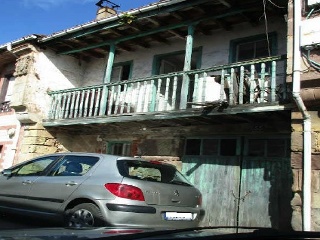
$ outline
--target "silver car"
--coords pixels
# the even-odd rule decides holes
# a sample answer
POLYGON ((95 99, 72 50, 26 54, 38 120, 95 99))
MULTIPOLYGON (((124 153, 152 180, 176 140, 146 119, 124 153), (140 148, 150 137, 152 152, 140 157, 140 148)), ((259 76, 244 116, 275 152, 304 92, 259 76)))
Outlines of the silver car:
POLYGON ((204 215, 204 211, 201 207, 202 196, 198 189, 191 185, 186 179, 174 166, 154 161, 147 161, 140 158, 124 157, 111 155, 90 153, 57 153, 36 158, 2 171, 0 178, 0 211, 13 211, 25 215, 63 220, 66 226, 75 227, 106 226, 121 226, 161 228, 185 228, 198 226, 204 215))

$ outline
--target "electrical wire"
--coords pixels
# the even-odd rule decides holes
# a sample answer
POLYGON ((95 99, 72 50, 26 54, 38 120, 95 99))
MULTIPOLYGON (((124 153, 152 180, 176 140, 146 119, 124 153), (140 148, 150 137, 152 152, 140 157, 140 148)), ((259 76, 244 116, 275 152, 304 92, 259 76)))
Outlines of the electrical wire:
POLYGON ((282 7, 277 5, 270 0, 268 0, 271 4, 278 8, 284 8, 286 7, 282 7))
POLYGON ((307 50, 307 54, 303 53, 302 54, 310 65, 312 67, 317 71, 320 72, 320 63, 316 62, 311 59, 310 58, 310 50, 307 50))
POLYGON ((263 14, 265 22, 265 31, 266 37, 268 48, 268 53, 269 57, 271 56, 270 43, 268 31, 268 21, 266 11, 266 0, 262 0, 263 2, 263 8, 264 12, 263 14))

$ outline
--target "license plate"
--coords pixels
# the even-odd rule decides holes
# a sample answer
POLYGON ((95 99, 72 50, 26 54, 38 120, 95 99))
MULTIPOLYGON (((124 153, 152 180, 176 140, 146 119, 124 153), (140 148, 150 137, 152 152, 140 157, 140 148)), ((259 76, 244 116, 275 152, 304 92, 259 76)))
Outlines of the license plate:
POLYGON ((166 212, 164 216, 165 220, 172 221, 189 221, 193 220, 193 214, 191 213, 187 213, 171 212, 166 212))

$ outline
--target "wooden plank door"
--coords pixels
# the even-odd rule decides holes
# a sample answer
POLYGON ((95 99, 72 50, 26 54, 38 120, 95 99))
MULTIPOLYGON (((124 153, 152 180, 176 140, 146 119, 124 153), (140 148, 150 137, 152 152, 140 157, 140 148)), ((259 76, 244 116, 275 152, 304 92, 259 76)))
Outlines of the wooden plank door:
POLYGON ((239 185, 240 181, 240 172, 239 159, 234 157, 212 157, 186 156, 183 160, 183 172, 192 183, 201 191, 203 199, 203 207, 205 211, 205 216, 201 224, 203 226, 235 226, 237 214, 237 203, 233 195, 238 196, 239 185))
POLYGON ((238 225, 249 227, 270 227, 282 230, 290 230, 291 212, 290 202, 292 197, 291 187, 292 185, 292 173, 290 165, 290 159, 288 156, 288 139, 250 139, 246 140, 246 146, 245 155, 242 162, 241 169, 240 193, 239 198, 239 206, 238 225))
POLYGON ((201 192, 203 196, 203 207, 205 211, 205 216, 201 226, 227 226, 236 227, 229 232, 238 231, 237 227, 241 226, 246 227, 270 227, 282 230, 290 230, 291 213, 290 200, 291 202, 292 171, 290 165, 290 137, 275 137, 266 138, 256 137, 237 137, 231 138, 238 143, 231 144, 230 139, 219 138, 211 139, 192 139, 187 147, 186 154, 182 159, 183 163, 182 170, 187 177, 201 192), (225 156, 233 149, 223 147, 232 145, 237 148, 230 156, 225 156))

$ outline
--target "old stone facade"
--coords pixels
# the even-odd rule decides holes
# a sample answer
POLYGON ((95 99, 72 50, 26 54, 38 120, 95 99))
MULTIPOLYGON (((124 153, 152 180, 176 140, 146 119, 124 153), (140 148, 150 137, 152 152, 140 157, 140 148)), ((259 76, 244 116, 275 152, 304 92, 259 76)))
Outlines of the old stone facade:
MULTIPOLYGON (((304 46, 301 46, 301 95, 311 120, 311 140, 312 144, 311 149, 311 164, 312 168, 311 177, 311 226, 312 230, 319 231, 320 229, 319 215, 320 211, 319 206, 319 196, 320 190, 319 186, 320 182, 320 147, 319 143, 320 119, 319 111, 320 95, 319 82, 320 78, 319 69, 313 67, 307 58, 307 52, 304 46)), ((292 224, 293 229, 298 230, 303 230, 303 214, 302 210, 303 202, 303 159, 304 145, 303 134, 304 130, 303 123, 304 120, 302 114, 296 109, 292 111, 291 118, 292 116, 291 123, 292 130, 291 137, 291 162, 293 174, 293 184, 292 188, 293 194, 293 198, 291 202, 293 211, 292 224)), ((288 82, 292 82, 293 71, 294 17, 294 2, 289 0, 288 23, 288 61, 287 68, 288 82)), ((305 22, 308 18, 320 22, 319 14, 308 15, 313 8, 318 6, 308 6, 307 2, 302 1, 301 27, 307 22, 305 22)), ((319 49, 315 48, 310 51, 310 57, 314 62, 319 63, 320 61, 319 49)), ((312 35, 303 35, 303 29, 302 28, 301 44, 312 35)))
MULTIPOLYGON (((186 138, 190 137, 235 136, 239 138, 274 134, 291 136, 291 147, 292 191, 291 202, 292 214, 291 225, 294 230, 303 230, 302 222, 303 148, 303 118, 300 112, 294 107, 291 111, 291 122, 265 123, 256 124, 251 123, 235 124, 230 123, 206 126, 195 125, 184 127, 172 127, 165 126, 147 127, 136 124, 129 125, 125 122, 112 125, 102 125, 94 126, 95 132, 87 134, 78 133, 76 129, 64 126, 56 128, 44 127, 43 120, 47 119, 50 109, 50 97, 48 93, 52 91, 101 84, 103 80, 108 58, 89 61, 63 55, 58 55, 51 50, 39 48, 36 44, 23 44, 13 49, 18 59, 11 59, 15 64, 12 74, 15 78, 14 91, 11 100, 12 113, 0 113, 0 137, 1 153, 0 170, 12 165, 44 154, 70 151, 107 153, 111 142, 131 142, 129 154, 143 156, 147 159, 159 160, 172 163, 182 170, 182 159, 184 154, 186 138)), ((311 175, 312 183, 312 230, 320 230, 320 129, 319 104, 320 100, 319 87, 319 73, 302 58, 301 94, 311 116, 312 126, 312 171, 311 175)), ((264 26, 247 29, 243 32, 244 26, 240 24, 238 28, 215 35, 214 42, 211 36, 202 36, 196 41, 194 49, 202 49, 201 55, 202 67, 206 68, 215 65, 227 64, 229 56, 229 42, 225 39, 243 38, 250 36, 264 33, 264 26)), ((185 40, 180 39, 169 45, 159 45, 133 55, 129 54, 116 55, 115 63, 133 61, 132 78, 141 78, 152 75, 152 60, 155 55, 168 54, 185 50, 185 40)), ((293 2, 289 0, 288 9, 288 21, 270 20, 269 25, 269 32, 277 31, 278 49, 279 54, 287 54, 287 82, 290 86, 292 81, 293 37, 293 2)), ((315 49, 312 53, 313 60, 319 62, 320 58, 319 50, 315 49)), ((5 67, 1 65, 0 69, 2 79, 7 74, 5 67)), ((86 128, 86 124, 81 127, 86 128)))

